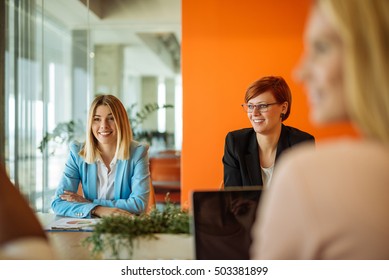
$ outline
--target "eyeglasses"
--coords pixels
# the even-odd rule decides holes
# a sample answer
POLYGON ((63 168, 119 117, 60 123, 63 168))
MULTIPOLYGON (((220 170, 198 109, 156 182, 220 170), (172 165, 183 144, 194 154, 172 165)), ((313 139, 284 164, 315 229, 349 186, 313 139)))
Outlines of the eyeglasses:
POLYGON ((275 103, 271 103, 265 104, 267 103, 255 104, 242 104, 243 109, 248 113, 252 113, 256 108, 259 112, 263 113, 268 111, 268 107, 272 105, 279 104, 278 102, 273 102, 275 103))

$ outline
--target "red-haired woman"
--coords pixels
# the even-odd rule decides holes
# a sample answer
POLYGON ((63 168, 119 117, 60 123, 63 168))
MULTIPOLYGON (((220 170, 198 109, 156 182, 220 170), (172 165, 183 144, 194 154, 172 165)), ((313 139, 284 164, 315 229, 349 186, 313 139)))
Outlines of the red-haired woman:
POLYGON ((228 133, 225 140, 225 149, 223 158, 224 172, 224 187, 239 186, 262 186, 265 188, 269 186, 272 176, 275 164, 280 155, 286 150, 294 146, 303 142, 309 142, 314 143, 315 140, 313 136, 296 128, 285 126, 282 122, 288 118, 291 110, 291 92, 286 82, 282 77, 272 76, 266 76, 256 81, 249 86, 245 95, 245 102, 242 106, 246 112, 253 128, 246 128, 234 131, 228 133))

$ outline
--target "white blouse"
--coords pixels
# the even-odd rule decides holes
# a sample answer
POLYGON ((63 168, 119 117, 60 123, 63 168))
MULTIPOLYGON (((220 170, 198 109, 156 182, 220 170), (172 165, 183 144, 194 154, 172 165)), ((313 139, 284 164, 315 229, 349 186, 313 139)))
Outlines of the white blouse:
POLYGON ((98 199, 104 199, 113 200, 114 198, 114 183, 116 171, 116 165, 117 161, 116 157, 111 161, 110 166, 110 172, 102 160, 97 160, 97 193, 98 199))
POLYGON ((272 178, 274 167, 274 163, 271 167, 265 168, 261 166, 261 172, 263 184, 263 189, 267 189, 270 184, 272 178))

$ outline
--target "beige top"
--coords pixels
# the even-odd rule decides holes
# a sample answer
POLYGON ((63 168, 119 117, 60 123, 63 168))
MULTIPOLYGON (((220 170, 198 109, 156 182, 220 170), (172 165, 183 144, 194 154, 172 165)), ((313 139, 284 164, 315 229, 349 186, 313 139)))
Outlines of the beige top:
POLYGON ((341 141, 318 144, 316 150, 305 146, 291 150, 284 154, 276 167, 271 187, 264 195, 258 210, 257 219, 253 227, 253 243, 251 249, 251 258, 257 259, 389 259, 389 148, 380 144, 346 139, 341 141))

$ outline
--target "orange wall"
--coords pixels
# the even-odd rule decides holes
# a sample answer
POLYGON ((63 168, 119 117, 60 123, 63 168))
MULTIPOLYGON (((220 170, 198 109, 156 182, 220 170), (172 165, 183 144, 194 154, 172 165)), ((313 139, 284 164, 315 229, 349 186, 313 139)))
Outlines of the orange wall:
POLYGON ((309 120, 306 99, 302 86, 293 80, 292 73, 302 51, 302 35, 306 16, 311 0, 288 1, 248 0, 239 1, 225 0, 182 0, 182 66, 183 88, 183 135, 181 171, 182 205, 190 205, 190 195, 192 190, 218 188, 223 178, 223 169, 222 160, 225 137, 228 131, 251 126, 240 105, 243 101, 245 90, 250 83, 264 75, 282 75, 292 89, 293 101, 291 115, 285 124, 297 127, 313 134, 318 140, 334 135, 354 133, 349 125, 341 125, 319 129, 312 126, 309 120))

